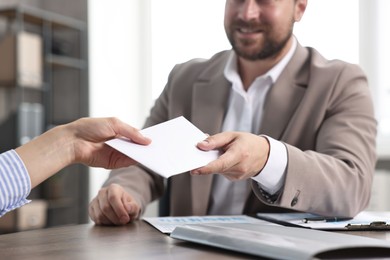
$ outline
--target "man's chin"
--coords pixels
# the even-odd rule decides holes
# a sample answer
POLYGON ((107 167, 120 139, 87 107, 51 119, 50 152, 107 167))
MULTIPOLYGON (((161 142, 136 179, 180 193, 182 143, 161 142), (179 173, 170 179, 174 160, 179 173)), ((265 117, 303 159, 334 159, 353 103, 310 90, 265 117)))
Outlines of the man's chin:
POLYGON ((235 49, 236 54, 240 57, 246 60, 253 61, 255 61, 259 59, 258 57, 260 52, 259 50, 248 49, 244 49, 240 48, 241 49, 235 49))

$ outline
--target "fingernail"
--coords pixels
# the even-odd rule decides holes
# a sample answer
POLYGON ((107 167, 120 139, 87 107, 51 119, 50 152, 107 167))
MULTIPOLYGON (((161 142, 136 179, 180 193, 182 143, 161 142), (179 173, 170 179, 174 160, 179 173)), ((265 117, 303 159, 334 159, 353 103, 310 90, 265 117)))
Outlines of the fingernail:
POLYGON ((206 139, 207 140, 204 140, 198 143, 204 145, 208 145, 209 143, 210 142, 206 139))

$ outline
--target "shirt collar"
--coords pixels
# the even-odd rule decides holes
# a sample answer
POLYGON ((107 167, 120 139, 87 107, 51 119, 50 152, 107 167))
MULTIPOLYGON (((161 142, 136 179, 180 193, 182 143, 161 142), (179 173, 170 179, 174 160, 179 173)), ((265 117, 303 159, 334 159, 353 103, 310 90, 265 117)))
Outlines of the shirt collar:
MULTIPOLYGON (((267 72, 259 77, 265 78, 269 76, 272 80, 273 84, 278 78, 291 59, 296 49, 297 45, 297 41, 295 37, 293 37, 293 41, 291 47, 285 56, 273 67, 267 72)), ((237 82, 237 81, 241 82, 241 79, 238 73, 237 64, 237 56, 233 50, 230 55, 224 70, 224 76, 231 82, 237 82)))

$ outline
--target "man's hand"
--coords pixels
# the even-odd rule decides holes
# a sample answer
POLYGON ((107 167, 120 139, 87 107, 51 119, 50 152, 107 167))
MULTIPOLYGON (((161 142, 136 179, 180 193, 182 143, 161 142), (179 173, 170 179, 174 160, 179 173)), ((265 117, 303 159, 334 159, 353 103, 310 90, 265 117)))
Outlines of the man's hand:
POLYGON ((139 218, 140 212, 140 207, 136 201, 118 184, 112 184, 108 186, 101 188, 98 194, 91 202, 89 206, 89 215, 92 220, 98 225, 124 225, 134 220, 139 218))
POLYGON ((263 168, 267 161, 269 153, 269 143, 265 137, 259 136, 253 134, 241 132, 225 132, 211 136, 197 145, 198 148, 206 151, 216 149, 220 149, 223 153, 218 159, 203 167, 191 171, 192 174, 197 175, 203 175, 215 173, 218 173, 223 175, 230 180, 241 180, 250 178, 258 174, 263 168))

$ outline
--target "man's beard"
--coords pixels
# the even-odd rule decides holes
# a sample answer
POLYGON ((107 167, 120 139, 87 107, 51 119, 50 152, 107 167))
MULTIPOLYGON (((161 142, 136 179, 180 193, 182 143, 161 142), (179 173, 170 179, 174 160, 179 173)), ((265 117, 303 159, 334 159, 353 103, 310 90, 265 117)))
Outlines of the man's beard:
MULTIPOLYGON (((289 39, 291 38, 293 29, 292 25, 289 31, 282 40, 271 39, 268 37, 264 39, 264 45, 262 49, 255 51, 247 51, 240 47, 240 45, 244 45, 242 46, 253 44, 253 40, 248 40, 245 42, 241 41, 241 43, 237 44, 236 40, 233 35, 235 33, 230 30, 227 34, 228 39, 237 55, 247 60, 255 61, 258 60, 263 60, 268 58, 273 57, 280 53, 281 51, 286 45, 289 39)), ((247 25, 248 28, 254 25, 247 25)), ((231 28, 235 28, 234 24, 231 28)), ((241 24, 243 23, 245 22, 241 22, 241 24)))

